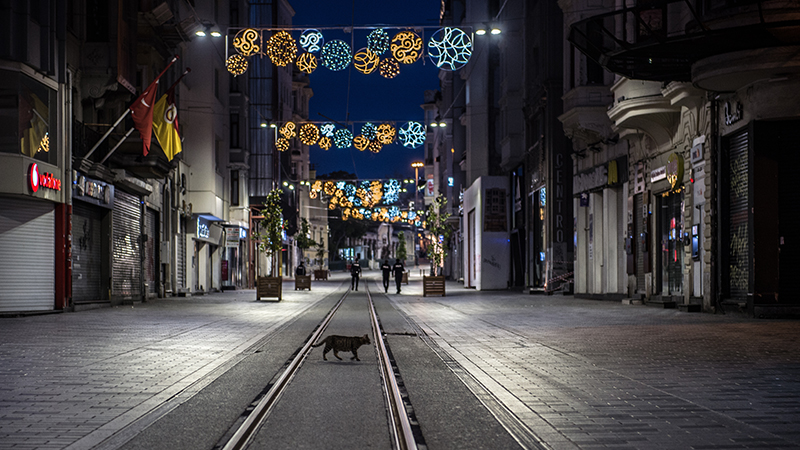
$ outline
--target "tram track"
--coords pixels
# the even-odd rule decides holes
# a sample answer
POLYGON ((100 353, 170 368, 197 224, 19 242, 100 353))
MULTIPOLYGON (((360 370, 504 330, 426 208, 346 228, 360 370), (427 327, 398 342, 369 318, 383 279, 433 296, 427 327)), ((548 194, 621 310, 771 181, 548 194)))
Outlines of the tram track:
MULTIPOLYGON (((266 392, 253 402, 234 427, 215 448, 223 450, 242 450, 249 447, 270 416, 305 361, 312 351, 312 344, 319 341, 344 302, 354 292, 349 288, 322 320, 309 337, 287 362, 281 370, 265 388, 266 392)), ((392 448, 399 450, 408 450, 425 449, 424 444, 419 445, 417 436, 421 436, 412 414, 410 419, 407 397, 403 390, 402 381, 398 380, 399 373, 391 357, 391 353, 384 338, 384 333, 366 280, 363 281, 366 294, 372 332, 372 343, 378 362, 390 433, 392 448)))

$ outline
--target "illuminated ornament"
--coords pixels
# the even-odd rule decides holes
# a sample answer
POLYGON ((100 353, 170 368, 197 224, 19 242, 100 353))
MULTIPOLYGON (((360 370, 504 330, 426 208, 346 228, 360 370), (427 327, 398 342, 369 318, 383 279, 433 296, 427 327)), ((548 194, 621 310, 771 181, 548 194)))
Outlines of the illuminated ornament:
POLYGON ((308 145, 313 145, 319 140, 320 136, 319 130, 316 125, 310 123, 306 123, 300 127, 299 134, 299 138, 303 144, 308 145))
POLYGON ((285 31, 280 31, 271 37, 268 41, 266 47, 266 52, 273 64, 283 67, 294 61, 297 53, 297 46, 295 41, 289 33, 285 31))
POLYGON ((469 61, 472 51, 472 43, 468 34, 458 28, 444 27, 435 32, 428 43, 428 54, 432 62, 440 69, 454 71, 459 69, 465 65, 469 61))
POLYGON ((361 126, 361 132, 368 140, 372 140, 376 139, 377 133, 377 127, 370 122, 368 122, 361 126))
POLYGON ((353 64, 356 69, 365 74, 370 74, 378 68, 380 60, 377 54, 368 49, 360 49, 353 57, 353 64))
POLYGON ((276 141, 276 148, 280 151, 282 152, 288 150, 289 146, 289 140, 283 137, 279 137, 276 141))
POLYGON ((318 64, 316 56, 310 53, 303 53, 298 59, 296 63, 298 69, 305 73, 309 74, 313 72, 317 68, 318 64))
POLYGON ((232 54, 226 61, 226 67, 229 72, 235 76, 241 75, 247 70, 248 66, 248 62, 242 55, 238 54, 232 54))
POLYGON ((310 190, 309 193, 309 197, 312 199, 316 199, 318 196, 318 191, 310 190))
POLYGON ((365 151, 370 142, 364 135, 358 135, 360 136, 356 136, 353 140, 353 146, 360 151, 365 151))
POLYGON ((416 148, 423 144, 425 140, 425 130, 421 123, 411 121, 399 129, 398 134, 398 139, 404 147, 411 148, 416 148))
POLYGON ((390 48, 392 55, 396 61, 405 64, 411 64, 421 57, 423 44, 423 40, 415 33, 410 31, 401 31, 393 37, 390 48))
POLYGON ((326 136, 324 136, 319 139, 318 144, 321 149, 326 150, 326 151, 330 149, 332 145, 332 141, 330 137, 326 136))
POLYGON ((331 123, 325 123, 320 127, 320 131, 323 136, 332 137, 333 137, 335 129, 335 125, 331 123))
POLYGON ((47 153, 50 150, 49 145, 49 132, 46 132, 44 136, 42 138, 40 142, 40 144, 37 150, 37 153, 43 151, 47 153))
POLYGON ((250 56, 257 53, 260 53, 261 47, 256 43, 259 38, 259 32, 253 29, 249 28, 238 32, 234 38, 233 43, 233 47, 240 53, 245 56, 250 56))
POLYGON ((370 141, 368 148, 373 153, 378 153, 381 149, 383 145, 382 143, 377 140, 372 140, 374 141, 370 141))
POLYGON ((324 44, 321 51, 321 55, 322 65, 333 71, 339 71, 345 69, 349 64, 352 58, 350 46, 342 40, 334 40, 324 44))
POLYGON ((304 50, 310 53, 318 52, 322 48, 324 41, 323 35, 320 31, 313 29, 309 29, 302 32, 299 39, 299 43, 304 50))
POLYGON ((342 128, 335 131, 333 140, 334 144, 337 148, 342 149, 348 148, 352 145, 353 137, 351 132, 347 129, 342 128))
POLYGON ((399 75, 400 69, 398 62, 391 58, 384 58, 379 64, 379 72, 384 78, 391 79, 399 75))
POLYGON ((376 137, 377 141, 384 145, 391 144, 395 138, 396 132, 395 128, 391 124, 386 123, 378 125, 376 133, 376 137))
POLYGON ((325 194, 328 195, 333 195, 335 191, 336 187, 333 181, 326 181, 324 184, 323 189, 325 194))
POLYGON ((279 133, 287 140, 296 137, 296 125, 292 122, 287 122, 284 126, 279 129, 279 133))
POLYGON ((367 37, 367 49, 368 49, 377 55, 382 55, 389 48, 390 40, 388 34, 383 28, 379 28, 372 31, 367 37))
POLYGON ((322 190, 322 181, 318 180, 317 180, 313 183, 312 188, 313 190, 318 192, 322 190))

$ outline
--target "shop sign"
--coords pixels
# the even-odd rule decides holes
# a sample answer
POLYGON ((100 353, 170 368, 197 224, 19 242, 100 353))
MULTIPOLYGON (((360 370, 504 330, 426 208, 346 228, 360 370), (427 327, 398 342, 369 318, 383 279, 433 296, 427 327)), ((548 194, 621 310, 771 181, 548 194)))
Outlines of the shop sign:
POLYGON ((225 246, 228 248, 238 248, 239 244, 240 236, 240 232, 241 228, 225 228, 225 246))
POLYGON ((29 184, 33 193, 37 192, 40 187, 57 191, 61 191, 61 187, 62 181, 54 176, 52 173, 39 173, 38 163, 32 163, 29 169, 29 184))
POLYGON ((703 145, 705 141, 705 135, 701 136, 693 140, 693 146, 690 153, 691 161, 695 165, 703 161, 704 157, 703 149, 703 145))
POLYGON ((607 168, 604 166, 599 166, 587 172, 579 174, 573 178, 573 193, 586 192, 606 185, 608 181, 607 168))
POLYGON ((737 122, 743 118, 743 106, 741 102, 735 100, 733 107, 730 102, 725 102, 724 109, 725 125, 731 125, 737 122))
POLYGON ((106 183, 91 179, 82 175, 78 175, 74 184, 73 197, 83 197, 82 200, 91 200, 91 202, 102 206, 111 207, 113 200, 113 186, 106 183))
POLYGON ((683 156, 673 152, 669 157, 666 167, 666 178, 670 184, 670 188, 674 189, 682 183, 684 168, 684 161, 683 156))
POLYGON ((650 174, 650 179, 651 183, 652 183, 665 179, 667 176, 666 166, 663 166, 658 168, 651 171, 650 174))
POLYGON ((208 224, 204 221, 198 217, 197 222, 197 234, 198 238, 208 239, 210 236, 210 230, 208 224))

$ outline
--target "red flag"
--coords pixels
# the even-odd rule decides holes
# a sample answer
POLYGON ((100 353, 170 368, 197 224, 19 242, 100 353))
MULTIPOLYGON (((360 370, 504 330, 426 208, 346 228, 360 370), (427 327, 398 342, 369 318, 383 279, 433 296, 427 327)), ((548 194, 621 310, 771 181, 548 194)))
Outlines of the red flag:
POLYGON ((170 62, 130 107, 131 112, 135 128, 139 131, 143 144, 143 154, 147 156, 150 146, 152 134, 153 120, 153 106, 155 102, 159 80, 169 67, 179 58, 176 54, 170 62))

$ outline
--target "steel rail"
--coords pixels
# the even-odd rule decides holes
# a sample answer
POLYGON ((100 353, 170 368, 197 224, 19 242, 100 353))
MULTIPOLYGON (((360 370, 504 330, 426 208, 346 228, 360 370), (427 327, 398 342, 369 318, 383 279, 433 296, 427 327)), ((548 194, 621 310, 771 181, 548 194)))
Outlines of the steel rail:
POLYGON ((417 450, 417 446, 408 415, 383 338, 380 325, 371 295, 367 286, 366 291, 368 299, 373 332, 373 338, 378 355, 381 375, 383 381, 384 391, 390 407, 389 415, 395 448, 401 450, 417 450))
POLYGON ((223 448, 221 450, 242 450, 248 445, 285 389, 291 379, 299 368, 302 362, 310 352, 312 344, 318 340, 345 299, 351 291, 348 289, 339 301, 323 320, 318 328, 313 332, 311 337, 292 360, 270 389, 261 399, 223 448))

